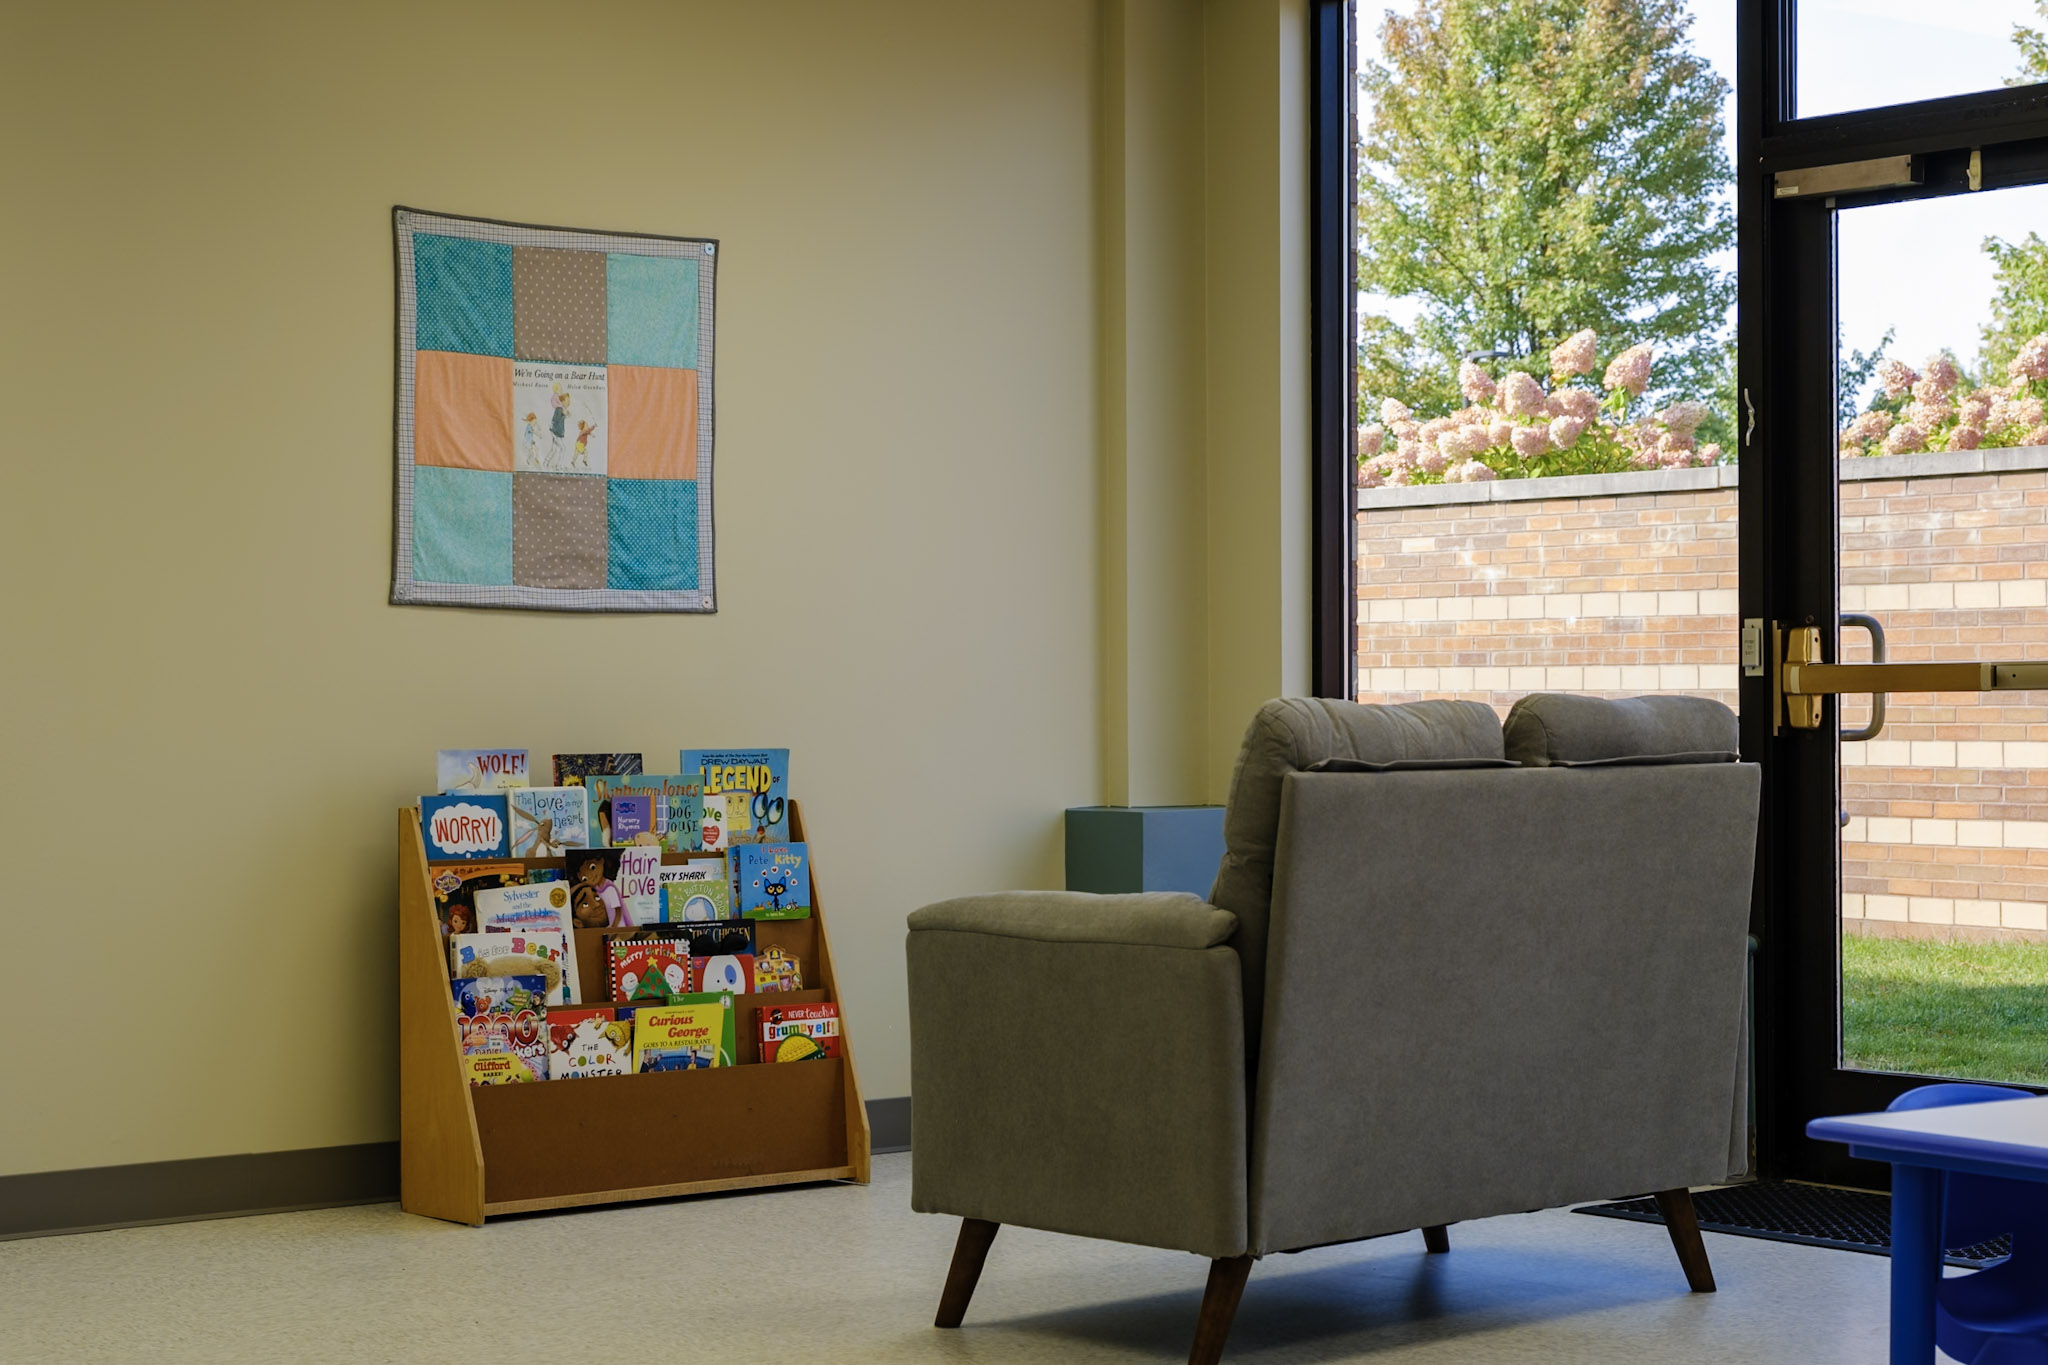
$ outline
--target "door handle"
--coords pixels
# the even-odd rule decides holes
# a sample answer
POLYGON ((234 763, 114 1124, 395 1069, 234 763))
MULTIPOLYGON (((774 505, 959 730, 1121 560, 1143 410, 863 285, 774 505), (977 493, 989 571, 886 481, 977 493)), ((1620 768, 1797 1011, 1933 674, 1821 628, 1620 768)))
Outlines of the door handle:
POLYGON ((1822 661, 1820 628, 1811 626, 1787 628, 1781 625, 1775 631, 1779 645, 1774 691, 1778 705, 1774 721, 1798 729, 1817 729, 1822 721, 1822 698, 1829 695, 1889 692, 1970 692, 2048 689, 2048 663, 2023 661, 1974 663, 1958 662, 1831 664, 1822 661))
MULTIPOLYGON (((1879 691, 1871 694, 1871 711, 1868 723, 1861 728, 1842 730, 1840 737, 1844 742, 1859 742, 1873 740, 1884 728, 1886 713, 1886 693, 1879 691)), ((1840 616, 1840 625, 1861 627, 1870 635, 1872 663, 1883 663, 1886 659, 1886 644, 1883 626, 1876 617, 1860 613, 1845 613, 1840 616)))

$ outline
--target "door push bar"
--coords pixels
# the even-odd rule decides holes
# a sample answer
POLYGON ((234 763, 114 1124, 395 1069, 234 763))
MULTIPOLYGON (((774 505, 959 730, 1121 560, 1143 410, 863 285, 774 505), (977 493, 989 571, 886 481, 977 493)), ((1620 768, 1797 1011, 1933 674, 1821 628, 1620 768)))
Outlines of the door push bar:
MULTIPOLYGON (((1773 627, 1779 665, 1774 677, 1774 732, 1782 725, 1800 729, 1821 728, 1825 695, 1901 692, 1971 692, 2048 689, 2048 662, 1955 662, 1828 664, 1821 659, 1821 632, 1817 626, 1787 627, 1781 624, 1773 627)), ((1844 738, 1868 738, 1860 731, 1845 734, 1844 738)))

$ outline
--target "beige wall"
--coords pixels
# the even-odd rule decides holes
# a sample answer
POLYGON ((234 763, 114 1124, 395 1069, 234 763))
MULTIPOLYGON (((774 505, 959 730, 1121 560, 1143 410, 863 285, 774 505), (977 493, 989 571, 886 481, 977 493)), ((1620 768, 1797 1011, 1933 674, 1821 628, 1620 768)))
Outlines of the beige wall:
POLYGON ((3 755, 16 792, 4 905, 18 1041, 0 1052, 0 1174, 389 1139, 395 1133, 391 811, 429 785, 435 747, 642 748, 659 767, 683 744, 787 743, 809 821, 870 1097, 907 1092, 901 915, 930 898, 1007 885, 1059 885, 1062 807, 1102 799, 1217 799, 1249 705, 1305 676, 1305 559, 1298 566, 1306 401, 1294 186, 1267 161, 1297 152, 1298 0, 1213 0, 1152 7, 1138 134, 1180 148, 1172 168, 1128 187, 1125 243, 1143 403, 1114 425, 1101 407, 1123 369, 1103 363, 1110 270, 1104 1, 605 5, 48 6, 13 19, 0 148, 0 342, 13 400, 0 543, 6 576, 3 755), (392 204, 526 221, 720 237, 719 615, 604 618, 390 607, 392 204), (1209 669, 1155 722, 1146 705, 1185 660, 1209 669), (1145 254, 1197 203, 1201 225, 1162 263, 1145 254), (1130 522, 1113 537, 1105 486, 1114 467, 1130 522), (1192 426, 1207 487, 1178 483, 1192 426), (1109 459, 1110 431, 1128 428, 1141 454, 1109 459))

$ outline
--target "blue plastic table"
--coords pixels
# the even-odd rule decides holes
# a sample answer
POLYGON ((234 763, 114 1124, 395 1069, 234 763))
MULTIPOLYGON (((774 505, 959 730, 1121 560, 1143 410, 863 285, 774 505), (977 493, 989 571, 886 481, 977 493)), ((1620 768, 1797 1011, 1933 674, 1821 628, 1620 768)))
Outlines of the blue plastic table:
POLYGON ((1815 1119, 1806 1126, 1808 1137, 1847 1144, 1855 1157, 1890 1163, 1893 1169, 1891 1260, 1891 1365, 1928 1365, 1935 1357, 1935 1290, 1942 1273, 1943 1171, 1961 1171, 2003 1178, 2048 1182, 2048 1096, 2034 1098, 1815 1119))

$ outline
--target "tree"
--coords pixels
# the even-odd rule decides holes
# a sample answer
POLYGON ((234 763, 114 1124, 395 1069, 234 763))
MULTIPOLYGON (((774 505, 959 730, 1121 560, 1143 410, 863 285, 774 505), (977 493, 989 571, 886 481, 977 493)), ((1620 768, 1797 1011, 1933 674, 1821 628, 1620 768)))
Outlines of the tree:
POLYGON ((2037 232, 2029 232, 2023 240, 2014 244, 1995 237, 1984 240, 1982 250, 1993 259, 1995 284, 1990 319, 1980 330, 1980 368, 1987 383, 2004 382, 2009 363, 2028 341, 2048 330, 2048 245, 2037 232))
POLYGON ((1383 60, 1362 66, 1361 99, 1372 111, 1359 148, 1360 290, 1417 302, 1420 312, 1411 328, 1376 313, 1360 320, 1360 385, 1363 398, 1399 397, 1422 413, 1457 407, 1456 367, 1467 352, 1494 351, 1540 360, 1552 345, 1587 327, 1616 352, 1642 340, 1656 344, 1659 388, 1721 404, 1725 325, 1735 285, 1708 257, 1733 245, 1733 214, 1721 195, 1733 176, 1722 146, 1722 104, 1729 87, 1690 48, 1681 0, 1416 0, 1412 15, 1388 13, 1382 29, 1383 60))
MULTIPOLYGON (((2017 86, 2048 81, 2048 32, 2015 23, 2013 27, 2013 41, 2020 53, 2022 70, 2016 75, 2005 78, 2004 85, 2017 86)), ((2048 21, 2048 0, 2035 0, 2036 16, 2048 21)))

